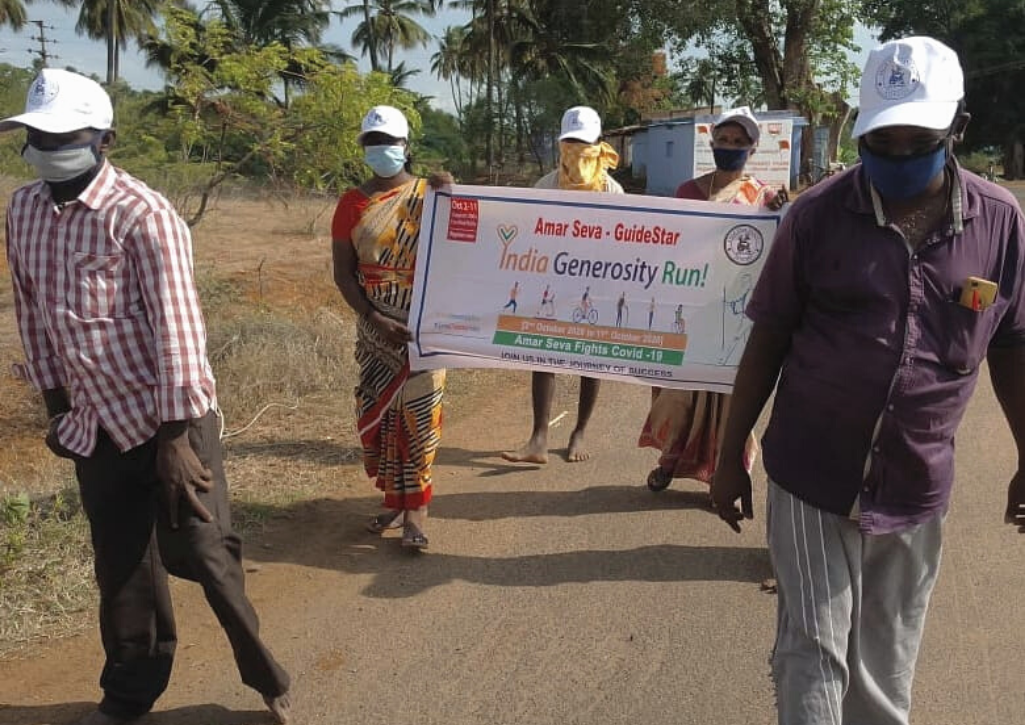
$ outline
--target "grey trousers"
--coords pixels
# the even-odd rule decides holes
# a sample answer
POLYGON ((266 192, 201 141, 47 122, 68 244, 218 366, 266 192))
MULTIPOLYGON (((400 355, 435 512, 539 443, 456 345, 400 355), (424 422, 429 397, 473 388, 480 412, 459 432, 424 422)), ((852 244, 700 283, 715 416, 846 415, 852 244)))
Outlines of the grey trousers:
POLYGON ((929 601, 940 564, 942 541, 942 515, 904 532, 882 535, 863 535, 853 519, 824 512, 801 501, 770 481, 768 486, 767 527, 769 549, 778 584, 777 636, 771 659, 776 691, 779 725, 908 725, 914 671, 929 601))

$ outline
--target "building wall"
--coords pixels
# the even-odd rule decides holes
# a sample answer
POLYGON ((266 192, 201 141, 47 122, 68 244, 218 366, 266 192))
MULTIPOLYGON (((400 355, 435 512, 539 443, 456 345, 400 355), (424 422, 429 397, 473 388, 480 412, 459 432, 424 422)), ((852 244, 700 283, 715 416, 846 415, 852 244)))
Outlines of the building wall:
MULTIPOLYGON (((672 196, 679 185, 691 177, 694 164, 694 145, 695 119, 680 119, 680 120, 654 123, 633 135, 633 173, 635 177, 646 176, 646 192, 651 195, 672 196)), ((793 130, 791 148, 791 187, 796 187, 801 155, 801 131, 807 124, 805 119, 775 112, 755 115, 759 118, 793 118, 793 130)))
POLYGON ((678 185, 690 177, 694 162, 693 146, 694 124, 690 119, 682 122, 672 122, 650 126, 647 130, 648 137, 646 166, 647 170, 647 193, 662 196, 672 196, 678 185))

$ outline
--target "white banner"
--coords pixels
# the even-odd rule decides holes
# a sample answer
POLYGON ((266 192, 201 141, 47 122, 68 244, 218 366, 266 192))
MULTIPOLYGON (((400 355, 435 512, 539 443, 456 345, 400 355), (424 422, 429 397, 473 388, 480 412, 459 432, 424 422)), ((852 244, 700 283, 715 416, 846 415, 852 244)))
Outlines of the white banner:
POLYGON ((566 372, 670 387, 729 391, 751 325, 744 312, 781 214, 748 207, 643 196, 456 185, 443 192, 429 192, 424 206, 410 322, 414 337, 410 349, 412 368, 503 367, 566 372))
MULTIPOLYGON (((790 187, 793 123, 792 119, 759 120, 761 136, 756 152, 750 157, 745 167, 745 172, 774 187, 790 187)), ((711 120, 695 120, 695 130, 694 177, 715 171, 714 160, 710 144, 712 124, 711 120)))

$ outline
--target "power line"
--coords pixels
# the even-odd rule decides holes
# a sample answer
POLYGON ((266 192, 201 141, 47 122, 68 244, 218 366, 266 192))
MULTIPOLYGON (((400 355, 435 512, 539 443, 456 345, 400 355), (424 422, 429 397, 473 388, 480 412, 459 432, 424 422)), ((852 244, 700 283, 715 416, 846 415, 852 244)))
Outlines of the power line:
POLYGON ((31 49, 28 52, 39 57, 44 67, 49 66, 50 61, 58 59, 60 57, 49 52, 47 48, 47 43, 55 45, 59 42, 46 37, 46 30, 53 30, 56 28, 52 25, 46 25, 44 20, 33 20, 29 23, 36 25, 38 29, 38 35, 30 36, 30 40, 37 41, 41 44, 39 50, 31 49))
POLYGON ((965 74, 965 78, 972 78, 981 77, 1009 70, 1014 70, 1025 67, 1025 60, 1017 60, 1002 64, 991 66, 986 68, 978 69, 970 71, 965 74))

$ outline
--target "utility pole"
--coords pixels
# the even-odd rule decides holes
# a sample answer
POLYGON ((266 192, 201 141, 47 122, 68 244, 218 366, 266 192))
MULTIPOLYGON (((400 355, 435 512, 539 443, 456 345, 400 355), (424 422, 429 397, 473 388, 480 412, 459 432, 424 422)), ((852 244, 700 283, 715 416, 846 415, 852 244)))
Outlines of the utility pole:
POLYGON ((43 20, 31 20, 30 23, 37 26, 38 35, 30 36, 30 40, 37 41, 41 44, 39 50, 29 50, 30 54, 38 56, 43 67, 48 67, 50 61, 58 59, 58 56, 51 54, 47 48, 47 44, 57 44, 57 41, 46 38, 46 30, 54 30, 54 26, 45 24, 43 20))

